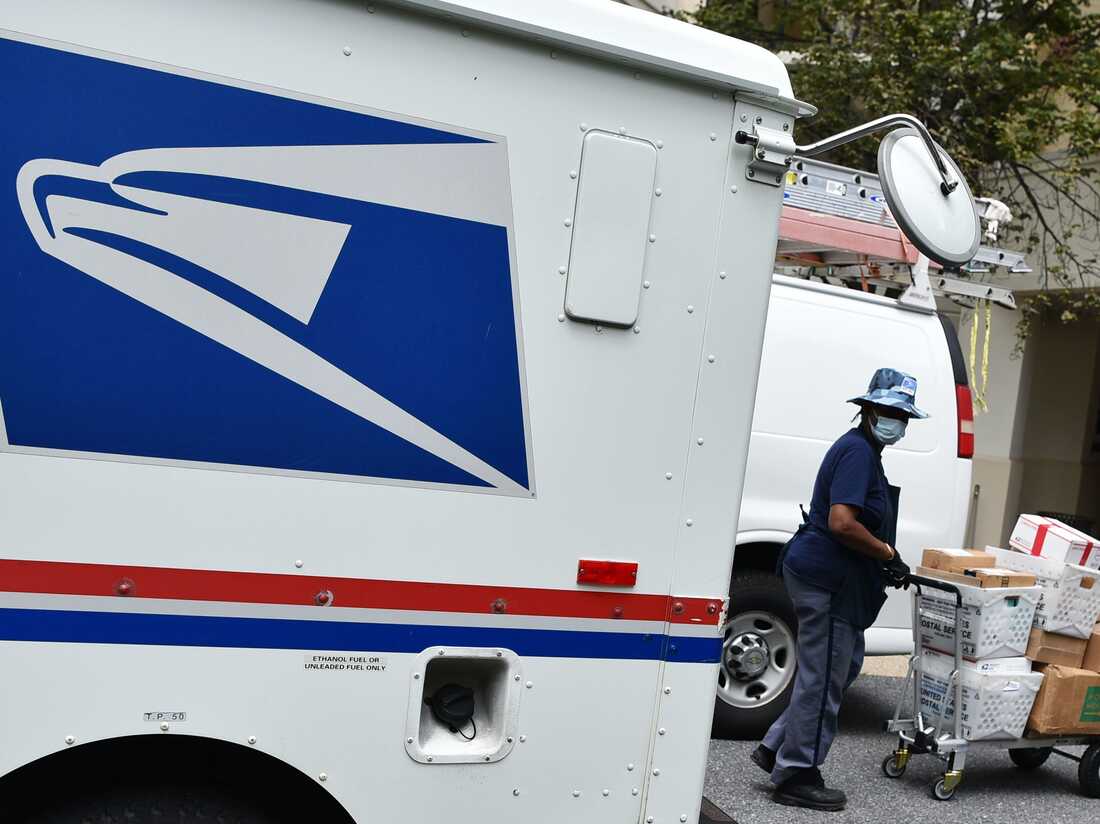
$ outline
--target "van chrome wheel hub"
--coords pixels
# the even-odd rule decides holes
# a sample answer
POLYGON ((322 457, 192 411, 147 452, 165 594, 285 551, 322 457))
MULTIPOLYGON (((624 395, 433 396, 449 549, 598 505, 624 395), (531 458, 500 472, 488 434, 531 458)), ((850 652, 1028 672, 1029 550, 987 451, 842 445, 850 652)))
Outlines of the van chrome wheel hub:
POLYGON ((751 708, 763 706, 781 695, 791 682, 795 669, 795 637, 789 626, 779 617, 768 612, 755 611, 732 615, 723 629, 723 651, 719 677, 718 696, 728 704, 740 708, 751 708))

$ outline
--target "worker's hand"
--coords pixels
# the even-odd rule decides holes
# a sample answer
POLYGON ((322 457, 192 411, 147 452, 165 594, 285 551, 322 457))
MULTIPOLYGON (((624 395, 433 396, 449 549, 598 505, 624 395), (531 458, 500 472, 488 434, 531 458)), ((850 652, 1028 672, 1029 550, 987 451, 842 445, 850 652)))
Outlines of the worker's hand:
POLYGON ((907 577, 911 572, 910 568, 901 557, 897 551, 893 549, 893 557, 888 561, 884 563, 884 575, 888 585, 897 588, 907 588, 908 584, 907 577))

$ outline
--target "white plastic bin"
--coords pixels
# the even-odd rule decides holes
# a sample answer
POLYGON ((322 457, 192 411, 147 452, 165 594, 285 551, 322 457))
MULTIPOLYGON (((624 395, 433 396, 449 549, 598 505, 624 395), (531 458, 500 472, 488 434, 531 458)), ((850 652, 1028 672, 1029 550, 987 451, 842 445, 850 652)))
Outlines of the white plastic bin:
MULTIPOLYGON (((1015 739, 1021 737, 1043 679, 1043 674, 1029 671, 1025 660, 1021 666, 997 668, 992 672, 983 672, 972 664, 964 665, 959 675, 962 685, 961 734, 968 741, 1000 739, 1015 739), (1018 672, 998 671, 1018 668, 1018 672)), ((953 725, 955 709, 954 689, 949 682, 954 666, 953 656, 925 649, 921 654, 920 692, 922 709, 926 723, 937 723, 946 707, 945 732, 953 725)))
POLYGON ((1085 639, 1090 638, 1093 628, 1100 619, 1100 572, 1085 567, 1066 564, 1001 548, 986 547, 995 556, 1000 567, 1036 574, 1043 595, 1034 617, 1035 628, 1054 633, 1085 639))
MULTIPOLYGON (((959 584, 963 605, 959 612, 961 635, 962 655, 970 659, 1000 658, 1025 655, 1036 610, 1043 590, 1038 586, 1028 587, 984 588, 959 584)), ((926 587, 918 598, 919 639, 921 645, 953 655, 955 645, 955 595, 926 587)))

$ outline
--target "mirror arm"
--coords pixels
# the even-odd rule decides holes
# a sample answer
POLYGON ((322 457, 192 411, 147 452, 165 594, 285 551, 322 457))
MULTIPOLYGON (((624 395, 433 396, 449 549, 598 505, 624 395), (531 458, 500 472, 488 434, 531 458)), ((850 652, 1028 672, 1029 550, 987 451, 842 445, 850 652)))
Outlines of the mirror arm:
POLYGON ((895 125, 905 125, 916 129, 921 136, 941 176, 941 190, 946 197, 958 187, 958 182, 952 179, 925 125, 919 120, 911 115, 899 113, 885 116, 852 128, 811 144, 803 145, 796 145, 794 157, 814 157, 867 135, 895 125))

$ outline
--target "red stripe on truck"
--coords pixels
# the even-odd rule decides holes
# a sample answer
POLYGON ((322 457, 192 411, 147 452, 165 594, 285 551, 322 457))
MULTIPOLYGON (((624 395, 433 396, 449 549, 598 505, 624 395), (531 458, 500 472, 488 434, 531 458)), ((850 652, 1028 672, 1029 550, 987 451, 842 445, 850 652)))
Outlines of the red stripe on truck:
POLYGON ((274 573, 261 573, 63 562, 0 559, 0 592, 123 597, 286 605, 312 605, 375 609, 478 614, 490 613, 552 617, 667 621, 677 624, 717 625, 721 611, 721 599, 691 598, 646 594, 346 578, 274 573))

